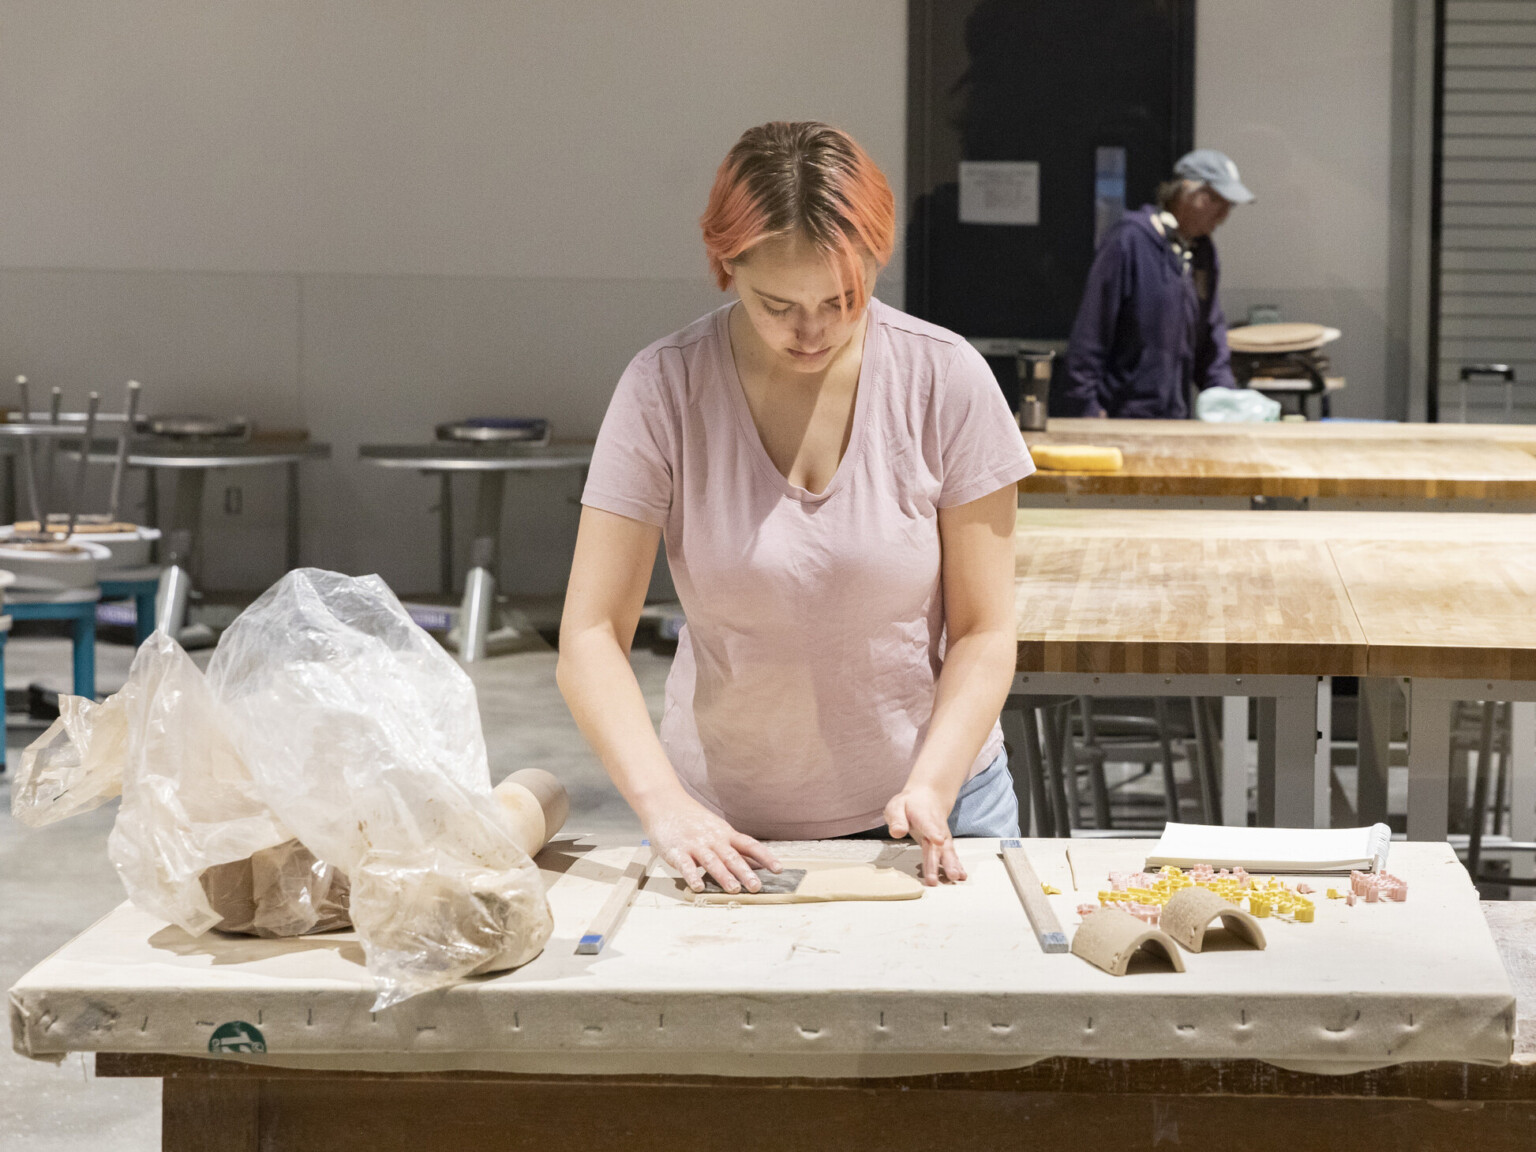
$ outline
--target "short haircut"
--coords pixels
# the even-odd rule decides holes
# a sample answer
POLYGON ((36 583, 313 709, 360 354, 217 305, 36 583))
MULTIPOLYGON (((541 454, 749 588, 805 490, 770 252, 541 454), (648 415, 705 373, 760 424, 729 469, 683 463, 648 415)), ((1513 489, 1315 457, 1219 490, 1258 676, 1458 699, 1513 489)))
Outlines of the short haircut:
POLYGON ((722 291, 728 287, 732 277, 727 264, 766 239, 798 234, 826 254, 844 290, 852 286, 861 296, 866 288, 860 248, 871 254, 879 267, 889 262, 895 245, 895 202, 885 176, 864 150, 845 132, 819 122, 770 122, 745 131, 720 165, 700 223, 710 269, 722 291))

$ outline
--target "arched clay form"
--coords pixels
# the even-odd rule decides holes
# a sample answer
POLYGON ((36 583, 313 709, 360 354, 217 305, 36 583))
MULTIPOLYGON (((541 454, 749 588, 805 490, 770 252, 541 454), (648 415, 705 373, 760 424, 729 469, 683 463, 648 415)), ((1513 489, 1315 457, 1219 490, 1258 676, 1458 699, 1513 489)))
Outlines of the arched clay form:
POLYGON ((1149 955, 1165 960, 1174 972, 1185 971, 1180 953, 1172 938, 1121 909, 1102 908, 1085 916, 1073 939, 1070 951, 1114 976, 1125 976, 1132 957, 1140 950, 1145 949, 1149 955))
POLYGON ((1182 889, 1169 898, 1163 908, 1160 919, 1161 928, 1183 947, 1193 953, 1201 952, 1207 930, 1218 919, 1232 935, 1250 944, 1257 950, 1265 949, 1266 941, 1262 928, 1251 914, 1233 905, 1210 889, 1192 887, 1182 889))

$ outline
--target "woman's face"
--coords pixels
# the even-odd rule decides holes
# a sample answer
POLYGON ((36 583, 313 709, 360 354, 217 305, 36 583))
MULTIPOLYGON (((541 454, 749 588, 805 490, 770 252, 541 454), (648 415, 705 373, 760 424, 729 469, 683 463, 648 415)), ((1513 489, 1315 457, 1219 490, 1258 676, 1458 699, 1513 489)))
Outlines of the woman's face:
POLYGON ((864 253, 864 291, 840 284, 826 254, 797 235, 766 240, 730 263, 734 286, 751 325, 777 365, 805 374, 823 372, 858 331, 875 279, 875 259, 864 253))

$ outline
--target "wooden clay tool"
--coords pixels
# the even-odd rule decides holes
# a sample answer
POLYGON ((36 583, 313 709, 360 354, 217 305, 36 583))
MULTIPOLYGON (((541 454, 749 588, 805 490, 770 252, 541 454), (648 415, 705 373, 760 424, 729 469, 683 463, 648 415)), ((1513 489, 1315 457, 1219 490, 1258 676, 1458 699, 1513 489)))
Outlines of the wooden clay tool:
POLYGON ((1000 842, 1004 862, 1043 952, 1048 953, 1065 953, 1069 951, 1067 938, 1044 893, 1040 882, 1019 840, 1005 839, 1000 842))
POLYGON ((575 951, 577 955, 597 955, 616 931, 647 872, 655 855, 648 840, 644 840, 598 913, 580 939, 575 951))

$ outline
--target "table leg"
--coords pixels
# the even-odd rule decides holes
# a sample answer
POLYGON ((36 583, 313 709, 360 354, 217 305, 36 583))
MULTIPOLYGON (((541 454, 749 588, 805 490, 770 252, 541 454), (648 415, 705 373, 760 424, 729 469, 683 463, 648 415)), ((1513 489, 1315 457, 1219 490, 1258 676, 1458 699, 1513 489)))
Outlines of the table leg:
POLYGON ((195 575, 200 571, 202 505, 206 486, 207 468, 177 468, 174 481, 170 527, 166 535, 167 564, 179 565, 195 575))
POLYGON ((96 633, 95 607, 92 603, 90 612, 76 617, 71 621, 73 658, 73 689, 75 694, 91 701, 95 701, 96 663, 95 655, 96 633))
POLYGON ((440 593, 445 596, 451 596, 454 588, 453 571, 453 530, 452 473, 445 471, 439 474, 439 541, 440 593))
POLYGON ((1358 717, 1358 777, 1356 810, 1358 818, 1363 824, 1386 823, 1392 707, 1400 683, 1391 679, 1362 677, 1359 682, 1358 717))
POLYGON ((300 566, 301 510, 300 483, 300 466, 298 461, 290 461, 286 466, 286 539, 285 560, 287 570, 292 571, 300 566))
POLYGON ((1316 724, 1317 740, 1314 751, 1315 788, 1316 806, 1312 827, 1326 828, 1332 826, 1332 795, 1333 779, 1331 759, 1332 676, 1319 677, 1316 694, 1316 724))
POLYGON ((1190 697, 1189 701, 1191 708, 1195 736, 1193 742, 1195 753, 1192 766, 1195 772, 1201 806, 1201 820, 1213 825, 1219 821, 1219 798, 1217 794, 1216 741, 1203 697, 1190 697))
POLYGON ((1319 827, 1319 804, 1326 815, 1327 791, 1318 787, 1316 751, 1317 735, 1317 699, 1315 687, 1308 683, 1306 693, 1261 699, 1259 710, 1259 825, 1285 827, 1319 827))
POLYGON ((495 612, 496 573, 499 562, 501 523, 507 473, 503 471, 484 471, 479 474, 470 560, 459 624, 461 661, 471 662, 484 658, 495 612))
POLYGON ((178 637, 185 626, 190 594, 190 578, 186 570, 177 564, 171 563, 161 570, 154 601, 154 615, 157 627, 173 638, 178 637))
MULTIPOLYGON (((1509 756, 1510 816, 1509 830, 1512 840, 1528 842, 1536 839, 1536 702, 1523 701, 1511 703, 1509 756)), ((1528 878, 1536 874, 1536 859, 1529 852, 1512 853, 1512 875, 1528 878)), ((1513 899, 1529 900, 1536 899, 1536 886, 1515 886, 1511 891, 1513 899)))
POLYGON ((1043 836, 1067 835, 1066 829, 1058 830, 1047 791, 1037 711, 1032 702, 1026 699, 1022 709, 1024 749, 1029 776, 1036 835, 1043 836))
POLYGON ((9 632, 10 622, 8 618, 0 622, 3 626, 0 630, 0 771, 6 767, 5 739, 6 735, 6 715, 4 703, 5 653, 5 647, 9 632))
POLYGON ((1424 681, 1415 681, 1409 687, 1409 765, 1407 835, 1409 840, 1441 841, 1445 839, 1448 831, 1449 789, 1450 722, 1454 701, 1432 695, 1424 681))
POLYGON ((1069 791, 1066 773, 1072 770, 1067 761, 1066 746, 1070 741, 1070 720, 1063 715, 1064 711, 1056 700, 1039 709, 1045 732, 1045 762, 1050 780, 1049 786, 1054 803, 1056 835, 1069 836, 1071 828, 1076 827, 1078 818, 1075 808, 1075 786, 1069 791))
POLYGON ((1032 812, 1030 770, 1025 743, 1027 739, 1023 716, 1024 709, 1019 707, 1011 697, 1000 714, 1000 723, 1009 755, 1009 765, 1019 813, 1019 824, 1021 832, 1029 836, 1032 812))
MULTIPOLYGON (((157 473, 154 468, 143 468, 145 480, 142 523, 158 528, 164 528, 160 521, 160 515, 157 473)), ((168 546, 163 539, 157 541, 152 545, 151 554, 155 563, 163 563, 168 546)))
POLYGON ((1247 795, 1248 697, 1222 697, 1221 787, 1222 823, 1229 826, 1247 826, 1247 795))
POLYGON ((1276 759, 1276 699, 1271 697, 1260 697, 1256 706, 1258 763, 1256 798, 1256 825, 1263 827, 1275 827, 1276 759))
POLYGON ((1157 696, 1153 700, 1165 796, 1165 806, 1168 820, 1178 822, 1181 818, 1179 795, 1172 748, 1171 723, 1166 697, 1157 696))

